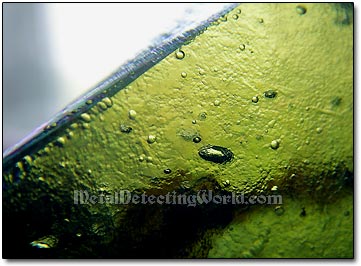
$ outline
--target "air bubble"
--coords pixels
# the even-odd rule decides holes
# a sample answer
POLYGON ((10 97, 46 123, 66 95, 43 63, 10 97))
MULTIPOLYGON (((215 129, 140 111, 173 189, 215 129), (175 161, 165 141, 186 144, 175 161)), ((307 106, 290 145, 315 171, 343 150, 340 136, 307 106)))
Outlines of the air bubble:
POLYGON ((240 50, 243 51, 245 50, 245 45, 243 44, 242 43, 239 47, 240 50))
POLYGON ((73 132, 69 132, 68 134, 68 138, 71 139, 74 137, 74 133, 73 132))
POLYGON ((65 138, 61 137, 59 137, 56 142, 59 146, 64 146, 65 142, 65 138))
POLYGON ((184 58, 185 57, 185 53, 181 50, 178 50, 175 54, 176 58, 180 60, 184 58))
POLYGON ((85 113, 84 113, 79 116, 86 122, 90 122, 91 120, 91 116, 89 114, 85 113))
POLYGON ((306 7, 302 6, 300 6, 300 5, 296 7, 296 12, 300 15, 304 15, 307 11, 306 7))
POLYGON ((270 143, 272 144, 270 145, 272 149, 278 149, 279 147, 279 141, 278 140, 274 140, 270 143))
POLYGON ((97 104, 100 109, 102 110, 106 110, 107 109, 107 105, 103 102, 98 102, 97 104))
POLYGON ((223 15, 225 16, 221 16, 220 19, 221 22, 226 22, 227 20, 227 15, 223 15))
POLYGON ((74 123, 70 125, 70 128, 75 129, 79 128, 78 127, 78 124, 76 123, 74 123))
POLYGON ((137 114, 135 110, 129 110, 128 115, 130 119, 134 120, 135 119, 137 114))
POLYGON ((236 14, 235 14, 231 17, 235 20, 236 20, 240 17, 236 14))
POLYGON ((181 77, 186 78, 187 77, 187 73, 186 72, 182 72, 181 75, 181 77))
POLYGON ((170 174, 172 172, 171 169, 167 168, 169 169, 165 169, 164 172, 166 174, 170 174))
POLYGON ((24 160, 27 164, 31 165, 32 163, 32 157, 28 155, 27 154, 24 158, 24 160))
POLYGON ((111 107, 112 105, 112 100, 110 98, 106 97, 101 101, 106 104, 107 107, 111 107))
POLYGON ((154 143, 156 140, 156 136, 152 135, 149 135, 147 139, 147 142, 150 144, 154 143))
POLYGON ((259 100, 258 96, 253 96, 252 98, 252 102, 255 103, 257 103, 259 100))
POLYGON ((214 106, 220 106, 220 102, 221 104, 220 99, 219 101, 218 99, 214 101, 214 106))

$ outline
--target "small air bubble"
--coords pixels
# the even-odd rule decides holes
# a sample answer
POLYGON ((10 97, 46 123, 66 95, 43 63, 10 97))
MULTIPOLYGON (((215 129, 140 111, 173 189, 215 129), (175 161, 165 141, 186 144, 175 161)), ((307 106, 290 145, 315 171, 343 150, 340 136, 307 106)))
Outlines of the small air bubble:
POLYGON ((272 144, 270 145, 272 149, 278 149, 279 147, 279 141, 278 140, 274 140, 270 143, 272 144))
POLYGON ((107 105, 103 102, 98 102, 97 104, 100 109, 102 110, 106 110, 107 109, 107 105))
POLYGON ((214 106, 220 106, 220 102, 221 104, 220 99, 219 101, 218 99, 214 101, 214 106))
POLYGON ((106 97, 101 101, 106 104, 107 107, 111 107, 112 105, 112 100, 110 98, 106 97))
POLYGON ((166 174, 170 174, 172 172, 171 169, 167 168, 169 169, 165 169, 164 172, 166 174))
POLYGON ((186 72, 182 72, 181 75, 181 77, 186 78, 187 77, 187 73, 186 72))
POLYGON ((80 117, 86 122, 90 122, 91 120, 91 116, 89 114, 85 113, 83 113, 83 115, 82 113, 80 117))
POLYGON ((225 22, 227 21, 227 15, 223 15, 225 16, 220 17, 220 21, 225 22))
POLYGON ((304 15, 307 11, 306 7, 302 6, 300 6, 300 5, 296 7, 296 12, 300 15, 304 15))
POLYGON ((135 119, 137 114, 135 110, 129 110, 128 115, 130 119, 134 120, 135 119))
POLYGON ((59 137, 56 142, 59 146, 64 146, 65 142, 65 139, 63 137, 59 137))
POLYGON ((175 55, 177 59, 181 60, 182 59, 185 57, 185 53, 181 50, 178 50, 175 55))
POLYGON ((152 135, 149 135, 147 139, 147 142, 150 144, 154 143, 156 140, 156 136, 152 135))
POLYGON ((245 45, 243 44, 242 43, 239 47, 240 50, 243 51, 245 50, 245 45))
POLYGON ((235 20, 236 20, 240 17, 236 14, 235 14, 231 17, 235 20))

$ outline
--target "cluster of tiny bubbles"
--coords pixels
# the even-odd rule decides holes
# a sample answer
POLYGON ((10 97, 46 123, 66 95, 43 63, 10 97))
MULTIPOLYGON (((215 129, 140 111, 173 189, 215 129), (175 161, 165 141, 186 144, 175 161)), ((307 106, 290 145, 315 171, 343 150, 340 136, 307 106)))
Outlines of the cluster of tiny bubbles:
POLYGON ((55 122, 50 125, 47 125, 44 129, 44 131, 49 130, 56 127, 57 125, 57 123, 55 122))
POLYGON ((296 12, 300 15, 304 15, 307 11, 306 7, 299 5, 296 7, 296 12))
POLYGON ((277 92, 272 90, 269 90, 264 92, 264 96, 267 98, 275 98, 277 96, 277 92))
POLYGON ((176 58, 180 60, 181 60, 185 57, 185 53, 181 50, 178 50, 175 54, 176 58))
POLYGON ((206 119, 207 115, 207 113, 205 112, 201 112, 198 117, 200 119, 198 120, 204 121, 206 119))
POLYGON ((120 127, 120 131, 124 133, 130 133, 132 130, 132 128, 123 124, 121 124, 120 127))
POLYGON ((230 186, 230 181, 228 179, 224 181, 223 180, 222 184, 225 188, 226 187, 230 186))

